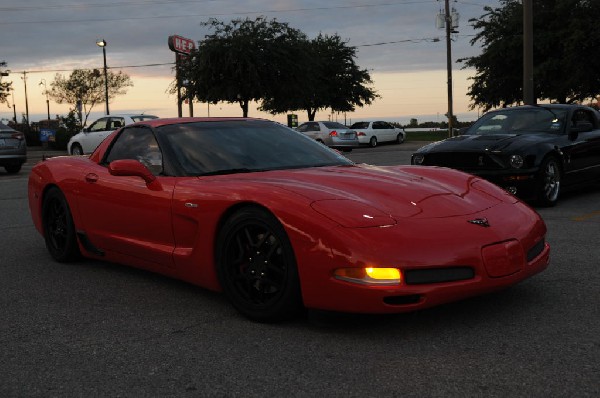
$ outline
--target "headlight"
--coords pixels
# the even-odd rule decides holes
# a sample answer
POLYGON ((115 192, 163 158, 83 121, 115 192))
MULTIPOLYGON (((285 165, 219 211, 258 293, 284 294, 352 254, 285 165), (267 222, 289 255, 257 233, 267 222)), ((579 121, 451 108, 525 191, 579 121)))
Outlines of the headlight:
POLYGON ((518 169, 522 167, 524 163, 523 157, 519 155, 512 155, 509 160, 511 167, 518 169))
POLYGON ((424 159, 424 155, 419 153, 415 154, 413 154, 412 159, 412 164, 415 165, 419 165, 423 164, 424 159))
POLYGON ((360 284, 373 285, 399 285, 402 279, 400 270, 396 268, 387 268, 367 267, 365 268, 341 268, 334 271, 335 278, 349 282, 352 282, 360 284))

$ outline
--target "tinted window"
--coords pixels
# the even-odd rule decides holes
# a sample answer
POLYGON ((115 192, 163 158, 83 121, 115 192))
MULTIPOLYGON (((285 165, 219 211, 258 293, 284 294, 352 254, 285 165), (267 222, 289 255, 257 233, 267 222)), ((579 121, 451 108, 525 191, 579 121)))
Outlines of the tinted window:
POLYGON ((131 116, 131 119, 135 122, 143 121, 147 120, 156 119, 159 117, 152 115, 137 115, 135 116, 131 116))
POLYGON ((540 107, 535 109, 505 110, 497 111, 486 114, 481 118, 468 130, 466 134, 521 134, 530 132, 535 133, 543 132, 548 133, 561 133, 564 129, 567 111, 563 109, 551 109, 540 107))
POLYGON ((155 174, 160 174, 162 171, 162 155, 157 142, 152 132, 149 128, 141 127, 131 127, 123 130, 116 139, 109 151, 106 157, 106 163, 121 159, 131 159, 138 160, 151 170, 155 174))
POLYGON ((267 121, 224 121, 222 122, 196 122, 162 126, 157 129, 161 141, 169 147, 170 153, 186 175, 200 175, 308 167, 353 164, 348 159, 311 139, 286 127, 267 121))
POLYGON ((348 127, 340 123, 334 122, 323 122, 324 125, 329 129, 347 129, 348 127))
POLYGON ((369 127, 369 122, 358 122, 353 124, 352 124, 351 128, 354 129, 365 129, 369 127))

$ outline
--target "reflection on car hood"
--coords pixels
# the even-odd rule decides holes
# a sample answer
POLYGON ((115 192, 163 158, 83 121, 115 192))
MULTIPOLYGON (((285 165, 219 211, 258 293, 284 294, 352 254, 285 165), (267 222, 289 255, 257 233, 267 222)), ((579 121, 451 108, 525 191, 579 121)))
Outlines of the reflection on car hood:
POLYGON ((484 135, 465 135, 449 138, 445 140, 432 143, 418 150, 418 152, 477 152, 486 150, 491 151, 500 151, 515 150, 532 145, 556 139, 556 135, 544 133, 529 133, 525 134, 506 134, 484 135))
POLYGON ((360 202, 377 209, 397 219, 408 217, 429 218, 473 214, 502 202, 501 195, 493 196, 482 191, 489 185, 476 177, 453 170, 425 168, 409 166, 380 167, 364 165, 357 166, 312 168, 261 173, 260 179, 250 174, 239 175, 235 178, 246 180, 251 179, 260 184, 270 184, 304 196, 313 201, 338 200, 343 207, 342 199, 360 202))

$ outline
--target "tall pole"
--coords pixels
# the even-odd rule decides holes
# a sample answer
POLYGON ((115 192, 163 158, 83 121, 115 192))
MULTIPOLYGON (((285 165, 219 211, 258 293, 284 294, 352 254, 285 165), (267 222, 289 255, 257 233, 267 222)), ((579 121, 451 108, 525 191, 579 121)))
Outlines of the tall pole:
POLYGON ((47 112, 47 116, 48 122, 50 119, 50 114, 49 101, 49 97, 48 93, 47 86, 45 79, 42 79, 39 84, 44 86, 44 92, 46 96, 47 112))
POLYGON ((523 68, 523 102, 527 105, 535 105, 536 101, 535 99, 533 79, 533 11, 532 0, 523 0, 523 61, 524 59, 523 68))
POLYGON ((27 79, 27 72, 25 71, 23 72, 23 76, 22 78, 24 82, 25 96, 26 114, 26 122, 29 126, 29 119, 28 102, 27 87, 26 83, 27 79))
POLYGON ((13 120, 15 124, 17 123, 16 110, 16 106, 14 96, 14 87, 11 91, 12 96, 13 108, 13 120))
POLYGON ((106 111, 106 115, 110 115, 109 108, 108 82, 107 69, 106 54, 106 50, 107 42, 103 39, 99 40, 95 43, 100 47, 102 47, 103 52, 104 72, 104 77, 105 95, 106 111))
POLYGON ((447 58, 447 81, 448 103, 448 134, 450 138, 453 134, 453 93, 452 88, 453 84, 452 79, 452 66, 451 43, 452 22, 452 18, 450 12, 449 0, 445 0, 445 20, 446 36, 447 58))

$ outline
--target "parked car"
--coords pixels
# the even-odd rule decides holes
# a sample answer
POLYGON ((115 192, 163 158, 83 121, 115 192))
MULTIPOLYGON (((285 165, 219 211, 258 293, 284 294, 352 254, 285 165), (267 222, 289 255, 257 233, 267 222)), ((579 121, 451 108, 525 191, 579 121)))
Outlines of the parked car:
POLYGON ((100 118, 92 123, 89 127, 84 129, 79 133, 71 137, 67 145, 67 150, 70 155, 80 155, 92 153, 101 142, 111 133, 115 130, 124 126, 140 121, 155 119, 158 116, 141 114, 114 114, 116 115, 105 116, 100 118))
POLYGON ((412 155, 411 163, 417 165, 444 166, 462 170, 493 182, 523 199, 536 200, 542 206, 555 206, 563 188, 590 181, 600 179, 600 114, 595 110, 586 106, 551 104, 553 105, 521 106, 496 110, 485 114, 461 135, 424 146, 412 155))
POLYGON ((6 172, 11 174, 18 173, 27 159, 27 149, 25 135, 21 132, 17 131, 10 127, 0 122, 0 166, 5 168, 6 172))
POLYGON ((357 147, 360 145, 355 131, 340 123, 329 121, 312 121, 303 123, 296 128, 297 131, 330 147, 345 150, 357 147))
POLYGON ((52 157, 36 164, 30 175, 28 188, 29 206, 34 225, 44 238, 48 252, 58 263, 84 257, 134 266, 178 278, 223 293, 240 312, 253 320, 268 321, 289 317, 303 307, 358 313, 396 313, 416 310, 505 288, 546 269, 550 250, 545 240, 546 227, 540 216, 528 206, 487 181, 451 169, 408 166, 375 167, 355 164, 341 154, 273 121, 248 118, 183 118, 147 120, 115 131, 89 157, 75 156, 52 157))
POLYGON ((376 146, 381 142, 395 142, 399 144, 405 141, 406 134, 403 128, 394 127, 392 124, 384 121, 364 121, 362 122, 357 122, 351 125, 351 128, 357 132, 358 139, 361 144, 367 144, 372 147, 376 146))

